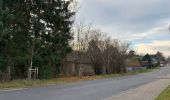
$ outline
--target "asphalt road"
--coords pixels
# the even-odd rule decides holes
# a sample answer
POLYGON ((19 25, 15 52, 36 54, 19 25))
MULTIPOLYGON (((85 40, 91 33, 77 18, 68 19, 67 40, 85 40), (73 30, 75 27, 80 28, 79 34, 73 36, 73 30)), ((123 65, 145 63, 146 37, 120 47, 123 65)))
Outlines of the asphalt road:
POLYGON ((127 76, 123 77, 106 79, 91 81, 87 81, 75 83, 64 85, 46 86, 48 87, 35 88, 19 90, 7 91, 0 91, 0 100, 106 100, 111 97, 115 95, 117 95, 124 92, 135 88, 158 79, 169 74, 170 74, 170 67, 168 66, 166 66, 152 72, 137 75, 127 76))

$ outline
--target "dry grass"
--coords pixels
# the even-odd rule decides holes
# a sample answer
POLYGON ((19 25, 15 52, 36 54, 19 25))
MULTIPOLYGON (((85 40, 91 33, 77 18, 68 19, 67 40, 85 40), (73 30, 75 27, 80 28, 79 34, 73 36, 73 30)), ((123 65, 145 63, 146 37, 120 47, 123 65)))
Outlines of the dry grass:
POLYGON ((10 82, 2 83, 0 83, 0 89, 18 88, 22 88, 37 87, 45 86, 50 85, 63 84, 75 82, 90 80, 102 79, 106 78, 110 78, 124 76, 133 75, 137 74, 142 73, 153 71, 153 69, 146 69, 142 70, 134 71, 131 72, 118 74, 104 75, 87 76, 79 77, 66 77, 53 79, 47 80, 14 80, 10 82))

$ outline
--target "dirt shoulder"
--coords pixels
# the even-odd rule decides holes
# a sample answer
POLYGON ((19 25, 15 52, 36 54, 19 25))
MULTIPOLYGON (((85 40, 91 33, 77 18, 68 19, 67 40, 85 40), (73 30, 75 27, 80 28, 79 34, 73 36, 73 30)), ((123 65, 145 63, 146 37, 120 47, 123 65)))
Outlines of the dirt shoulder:
POLYGON ((170 75, 167 75, 169 76, 159 78, 159 79, 155 81, 144 85, 139 87, 123 93, 119 95, 113 97, 108 100, 155 100, 155 98, 157 98, 162 91, 167 88, 169 84, 170 86, 170 75))

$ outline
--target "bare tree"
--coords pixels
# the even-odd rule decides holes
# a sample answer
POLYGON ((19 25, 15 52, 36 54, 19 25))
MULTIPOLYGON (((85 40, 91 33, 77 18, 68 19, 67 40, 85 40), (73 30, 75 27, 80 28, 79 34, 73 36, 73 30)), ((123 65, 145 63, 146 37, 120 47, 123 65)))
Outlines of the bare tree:
POLYGON ((85 58, 84 55, 85 57, 85 53, 87 49, 89 40, 89 35, 92 29, 92 25, 91 23, 89 24, 90 23, 86 24, 84 21, 80 21, 76 23, 75 24, 73 30, 73 34, 75 39, 72 44, 74 51, 78 53, 75 54, 77 54, 76 56, 77 60, 75 62, 77 63, 75 69, 75 70, 77 74, 77 76, 80 76, 80 65, 82 62, 83 58, 85 58))
POLYGON ((87 51, 90 60, 91 60, 92 65, 94 66, 94 71, 95 69, 96 74, 108 74, 122 72, 124 68, 126 59, 127 57, 127 51, 129 47, 129 43, 124 42, 119 40, 112 39, 102 34, 105 34, 100 31, 97 30, 93 31, 93 35, 91 37, 91 41, 89 42, 88 53, 87 51))
POLYGON ((77 21, 79 22, 75 23, 73 31, 74 37, 75 39, 74 44, 74 48, 79 51, 85 51, 87 49, 90 35, 91 31, 93 28, 92 23, 86 23, 83 21, 77 21))
POLYGON ((105 69, 106 68, 102 66, 104 66, 103 61, 104 58, 101 56, 103 56, 104 46, 104 42, 102 41, 104 36, 102 36, 101 31, 97 30, 94 30, 92 33, 89 44, 87 53, 91 62, 91 63, 94 67, 94 70, 96 74, 103 74, 105 69))

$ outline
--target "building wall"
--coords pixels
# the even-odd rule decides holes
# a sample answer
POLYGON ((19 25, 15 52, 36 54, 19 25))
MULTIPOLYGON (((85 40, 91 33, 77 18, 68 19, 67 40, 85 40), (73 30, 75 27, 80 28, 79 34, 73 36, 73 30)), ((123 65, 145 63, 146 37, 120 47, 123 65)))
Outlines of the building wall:
POLYGON ((79 68, 79 72, 80 76, 89 76, 94 75, 94 70, 92 65, 88 64, 80 64, 72 62, 64 62, 62 65, 61 70, 61 74, 65 76, 76 76, 77 74, 77 68, 79 68))

